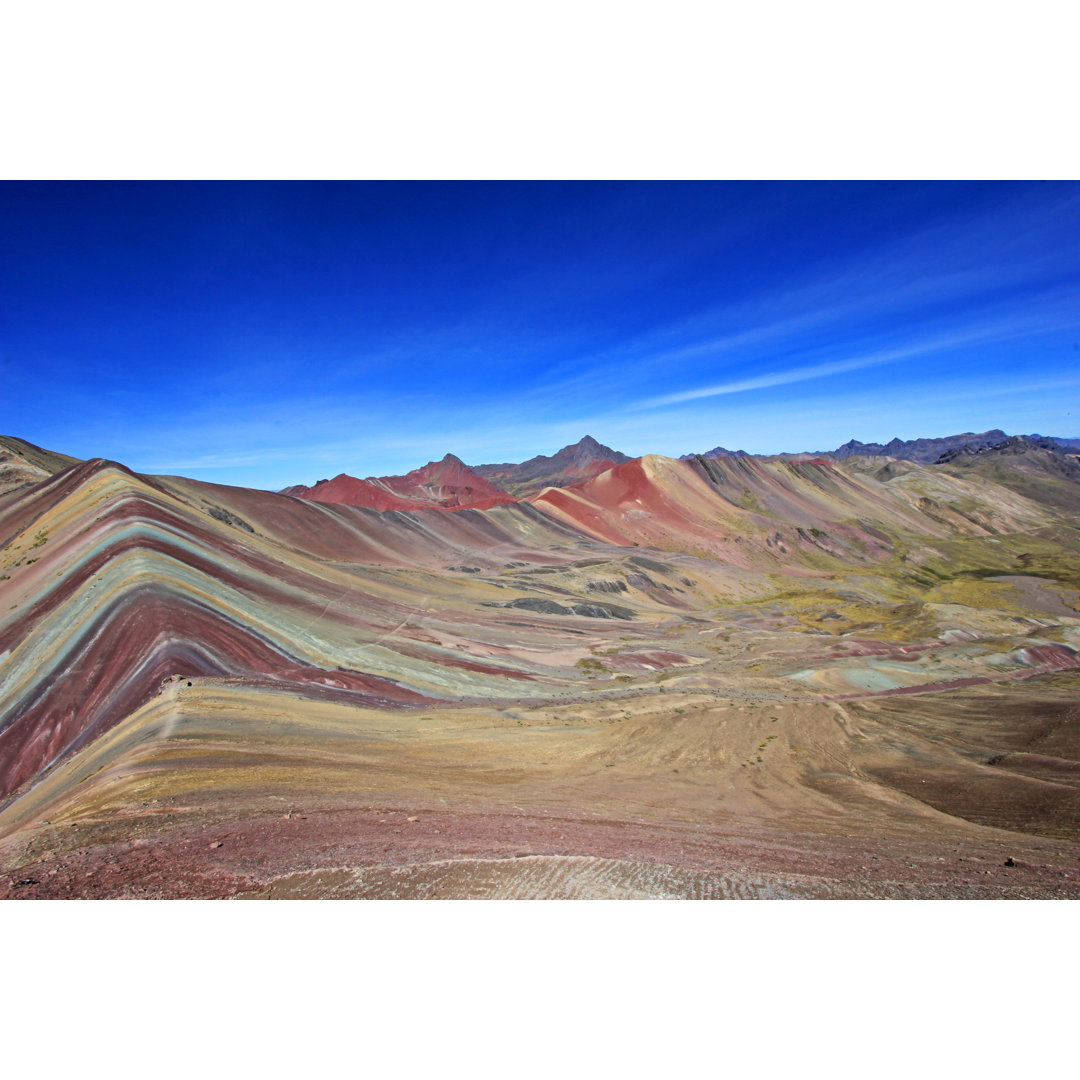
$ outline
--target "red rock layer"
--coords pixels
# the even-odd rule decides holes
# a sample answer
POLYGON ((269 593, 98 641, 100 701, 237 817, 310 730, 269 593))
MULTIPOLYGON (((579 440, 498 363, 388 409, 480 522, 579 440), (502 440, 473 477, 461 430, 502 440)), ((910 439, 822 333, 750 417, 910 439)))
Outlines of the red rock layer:
POLYGON ((0 499, 0 537, 7 541, 0 616, 0 798, 95 738, 157 693, 166 676, 226 676, 291 685, 314 684, 350 694, 355 703, 399 708, 431 700, 415 687, 461 685, 453 670, 498 682, 530 677, 508 666, 478 664, 459 653, 414 641, 395 653, 380 642, 399 635, 426 599, 391 579, 370 577, 371 566, 444 568, 448 562, 520 557, 531 535, 541 547, 583 539, 529 506, 497 507, 490 515, 473 510, 400 513, 313 504, 275 494, 176 479, 140 477, 122 466, 99 459, 82 463, 0 499), (412 686, 384 674, 401 670, 416 680, 412 686))
POLYGON ((469 508, 482 509, 516 501, 513 497, 472 470, 453 455, 448 454, 442 461, 430 463, 403 476, 370 477, 362 480, 343 473, 330 480, 321 481, 311 487, 299 486, 287 489, 287 494, 319 502, 344 504, 382 510, 449 509, 469 508))

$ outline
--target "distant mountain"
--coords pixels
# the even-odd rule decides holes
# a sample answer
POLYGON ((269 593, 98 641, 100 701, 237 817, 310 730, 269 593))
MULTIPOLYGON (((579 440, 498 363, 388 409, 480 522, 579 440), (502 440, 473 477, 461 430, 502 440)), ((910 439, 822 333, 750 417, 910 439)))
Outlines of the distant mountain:
POLYGON ((946 464, 959 458, 981 455, 1012 456, 1022 454, 1031 449, 1037 449, 1058 453, 1062 452, 1060 444, 1073 441, 1035 435, 1027 436, 1009 436, 991 445, 971 444, 945 451, 934 464, 946 464))
POLYGON ((1080 511, 1080 464, 1077 454, 1079 440, 1063 439, 1035 435, 1009 437, 990 447, 965 447, 946 452, 935 464, 945 471, 967 478, 977 476, 983 481, 1002 485, 1043 504, 1066 510, 1073 514, 1080 511))
POLYGON ((590 436, 585 436, 578 442, 563 448, 551 456, 539 455, 519 464, 507 463, 479 465, 472 470, 482 477, 497 484, 517 498, 525 498, 548 487, 566 487, 591 478, 615 466, 633 460, 627 456, 600 443, 590 436))
POLYGON ((982 433, 966 433, 938 438, 923 438, 907 441, 895 438, 888 443, 862 443, 853 439, 834 451, 823 452, 820 456, 841 460, 858 455, 886 456, 923 464, 931 464, 946 460, 946 455, 999 447, 1016 439, 1026 440, 1028 444, 1052 450, 1080 451, 1080 439, 1051 437, 1038 435, 1010 436, 1000 429, 992 429, 982 433))
POLYGON ((746 451, 740 450, 729 450, 718 446, 701 454, 686 454, 681 456, 680 460, 692 460, 697 457, 701 457, 714 460, 728 457, 741 458, 751 457, 746 451))
POLYGON ((1048 437, 1035 434, 1026 437, 1033 440, 1039 440, 1044 438, 1048 438, 1056 445, 1057 449, 1067 452, 1080 452, 1080 438, 1072 438, 1048 437))
MULTIPOLYGON (((471 468, 451 453, 403 476, 368 477, 364 480, 344 473, 309 486, 299 485, 283 489, 280 493, 321 502, 393 510, 482 508, 532 497, 548 487, 563 488, 577 485, 634 459, 587 436, 552 455, 538 455, 522 463, 483 464, 471 468)), ((683 454, 682 461, 732 459, 840 461, 867 456, 884 456, 918 464, 950 463, 966 455, 1015 444, 1063 453, 1080 453, 1080 438, 1064 438, 1035 435, 1010 437, 997 428, 985 432, 909 440, 894 438, 889 443, 863 443, 853 439, 835 450, 795 454, 755 455, 718 446, 702 454, 683 454)), ((8 447, 0 439, 0 491, 6 477, 12 487, 45 474, 40 469, 55 471, 74 460, 49 454, 18 440, 8 440, 8 447)))
MULTIPOLYGON (((947 521, 925 518, 906 495, 868 475, 853 475, 838 463, 823 460, 791 461, 751 457, 710 459, 700 456, 688 462, 647 454, 567 490, 549 489, 527 500, 546 514, 605 543, 671 551, 691 551, 739 569, 760 571, 771 566, 821 567, 822 556, 852 565, 868 564, 896 548, 878 525, 902 531, 941 527, 951 534, 982 532, 984 526, 956 513, 947 521)), ((973 501, 988 521, 1001 512, 1000 524, 1008 520, 992 498, 973 501)), ((636 574, 625 581, 636 588, 656 588, 658 580, 636 574)), ((959 491, 965 499, 980 487, 950 483, 947 477, 941 488, 959 491)), ((638 564, 659 571, 672 567, 647 555, 638 564)), ((680 598, 669 595, 660 601, 669 607, 681 607, 680 598)), ((659 600, 662 590, 649 594, 659 600)))
POLYGON ((514 498, 472 470, 453 454, 447 454, 440 462, 432 462, 403 476, 370 477, 361 479, 343 473, 329 480, 321 480, 311 487, 300 485, 284 489, 281 493, 313 501, 366 507, 382 511, 391 510, 486 508, 502 503, 514 502, 514 498))
POLYGON ((970 446, 992 446, 1007 437, 1003 431, 996 429, 982 433, 967 433, 939 438, 923 438, 907 441, 896 438, 887 443, 863 443, 853 439, 834 450, 799 453, 786 453, 771 455, 751 455, 742 450, 728 450, 720 445, 702 454, 685 454, 680 460, 692 460, 697 457, 715 460, 728 457, 739 458, 753 457, 760 458, 803 459, 812 457, 836 460, 843 460, 853 456, 886 456, 926 464, 935 463, 945 452, 970 446))
POLYGON ((840 460, 856 455, 886 456, 923 464, 935 463, 945 452, 971 446, 991 446, 1007 438, 1005 433, 997 428, 983 433, 966 433, 938 438, 923 438, 912 440, 902 440, 896 437, 886 444, 874 443, 863 443, 853 439, 836 450, 820 454, 840 460))

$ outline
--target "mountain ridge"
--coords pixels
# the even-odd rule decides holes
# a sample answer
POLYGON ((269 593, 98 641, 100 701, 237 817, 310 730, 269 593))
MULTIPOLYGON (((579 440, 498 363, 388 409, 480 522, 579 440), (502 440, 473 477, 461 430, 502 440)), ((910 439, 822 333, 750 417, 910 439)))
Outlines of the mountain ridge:
POLYGON ((548 487, 568 487, 600 474, 613 466, 623 464, 634 459, 599 442, 587 434, 576 443, 567 445, 552 455, 537 455, 519 464, 507 463, 477 465, 474 470, 479 475, 495 483, 518 498, 526 498, 548 487))
POLYGON ((321 480, 311 487, 296 485, 285 489, 280 493, 312 501, 366 507, 382 511, 420 509, 486 509, 498 504, 515 501, 511 496, 478 474, 452 453, 447 453, 440 461, 428 463, 403 475, 359 478, 342 473, 330 480, 321 480))
POLYGON ((752 457, 759 459, 793 459, 814 457, 832 460, 842 460, 858 456, 883 456, 925 464, 935 464, 942 455, 967 448, 989 448, 1011 439, 1024 439, 1042 446, 1065 451, 1080 450, 1080 438, 1033 435, 1008 436, 1002 429, 991 429, 981 433, 968 432, 940 437, 921 437, 905 441, 896 436, 887 443, 864 443, 854 438, 833 450, 825 450, 771 454, 749 454, 742 450, 729 450, 720 446, 701 454, 684 454, 679 460, 691 460, 697 457, 709 459, 752 457))
POLYGON ((416 497, 409 509, 387 513, 174 476, 142 475, 116 461, 38 456, 45 477, 0 493, 0 898, 347 894, 365 874, 364 896, 404 899, 413 874, 447 897, 461 867, 487 891, 494 875, 544 867, 518 855, 547 849, 553 858, 610 857, 637 874, 659 865, 727 873, 733 842, 760 853, 750 872, 782 871, 839 895, 898 895, 894 881, 923 881, 928 897, 972 897, 972 865, 988 898, 1012 881, 1015 895, 1080 896, 1074 879, 1080 739, 1071 720, 1080 672, 1080 466, 1074 456, 1019 439, 934 466, 856 454, 845 460, 637 457, 572 486, 462 514, 422 505, 472 477, 454 454, 372 488, 389 500, 416 497), (823 853, 847 860, 821 877, 823 853), (482 853, 482 876, 462 861, 482 853))
MULTIPOLYGON (((547 487, 569 488, 634 459, 587 435, 551 455, 537 455, 521 463, 498 463, 470 466, 452 452, 402 475, 357 477, 345 472, 308 484, 296 484, 279 489, 278 493, 319 502, 366 507, 382 511, 420 509, 463 509, 482 508, 532 497, 547 487)), ((756 454, 719 445, 706 452, 681 454, 680 461, 733 459, 842 461, 864 457, 886 457, 929 465, 950 463, 961 456, 1006 445, 1025 445, 1068 454, 1080 451, 1080 437, 1045 436, 1037 434, 1009 436, 999 428, 981 432, 903 440, 895 437, 887 443, 864 443, 854 438, 834 450, 756 454)), ((81 460, 71 456, 49 451, 14 436, 0 436, 0 494, 34 482, 81 460)))

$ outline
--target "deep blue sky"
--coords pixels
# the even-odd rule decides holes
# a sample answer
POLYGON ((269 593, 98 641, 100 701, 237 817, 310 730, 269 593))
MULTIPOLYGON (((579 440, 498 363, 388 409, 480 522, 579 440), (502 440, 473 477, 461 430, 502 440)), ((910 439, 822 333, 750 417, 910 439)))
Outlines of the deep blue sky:
POLYGON ((0 183, 0 431, 79 457, 106 456, 144 470, 271 488, 346 472, 362 475, 404 472, 451 450, 470 463, 524 460, 590 434, 628 454, 701 452, 717 445, 760 452, 830 449, 851 438, 882 441, 1000 427, 1009 432, 1080 436, 1080 184, 767 184, 0 183))

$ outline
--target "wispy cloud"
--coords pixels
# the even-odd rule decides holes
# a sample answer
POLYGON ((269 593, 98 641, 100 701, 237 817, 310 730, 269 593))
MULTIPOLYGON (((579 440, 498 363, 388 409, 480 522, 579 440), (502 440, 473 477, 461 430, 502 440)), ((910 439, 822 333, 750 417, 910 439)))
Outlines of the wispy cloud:
POLYGON ((645 400, 631 408, 652 408, 705 398, 779 386, 866 368, 872 366, 892 362, 913 355, 911 351, 901 351, 890 354, 855 358, 797 368, 708 387, 704 387, 645 400))
POLYGON ((36 325, 4 372, 0 427, 81 457, 104 454, 143 470, 282 485, 346 471, 360 476, 404 472, 451 450, 473 464, 548 454, 588 433, 626 453, 680 453, 718 444, 764 452, 927 433, 923 426, 1002 426, 1042 395, 1037 430, 1068 423, 1077 338, 1061 332, 1080 309, 1080 188, 987 187, 966 202, 918 187, 871 199, 826 188, 759 192, 740 213, 648 224, 657 193, 635 188, 590 202, 578 242, 579 205, 567 208, 532 259, 511 255, 482 267, 500 236, 482 237, 461 272, 423 278, 434 303, 415 282, 386 294, 409 302, 371 308, 314 275, 314 306, 284 302, 278 319, 264 301, 224 287, 220 317, 197 325, 155 370, 111 362, 126 352, 110 339, 79 353, 93 333, 38 346, 36 325))
MULTIPOLYGON (((903 335, 923 337, 946 329, 947 311, 963 304, 967 318, 982 315, 995 322, 1007 314, 1028 318, 1033 329, 1060 318, 1062 310, 1076 309, 1075 258, 1067 246, 1053 240, 1074 222, 1078 195, 1072 191, 1046 207, 1022 214, 1023 228, 1017 228, 1016 208, 1007 204, 970 219, 952 219, 923 227, 878 248, 807 265, 801 274, 776 281, 734 299, 720 300, 600 353, 575 351, 545 371, 543 380, 526 395, 534 407, 559 409, 586 396, 616 404, 629 388, 667 381, 676 366, 686 378, 704 374, 703 367, 727 367, 735 378, 715 385, 730 393, 819 377, 814 374, 771 381, 775 376, 763 373, 740 378, 747 366, 776 365, 784 355, 801 370, 829 375, 831 364, 848 362, 812 355, 826 345, 831 352, 859 349, 858 328, 889 321, 903 335), (1007 244, 1008 258, 1002 258, 1002 244, 1007 244)), ((863 343, 875 351, 897 345, 895 341, 863 343)), ((670 394, 648 399, 662 403, 670 394)), ((873 359, 866 366, 889 362, 873 359)))
POLYGON ((720 384, 692 389, 642 400, 632 405, 631 409, 655 408, 708 398, 791 384, 908 360, 976 343, 1002 340, 1048 329, 1044 323, 1030 320, 1016 320, 1011 322, 973 328, 893 348, 842 359, 801 366, 782 371, 776 371, 720 384))

